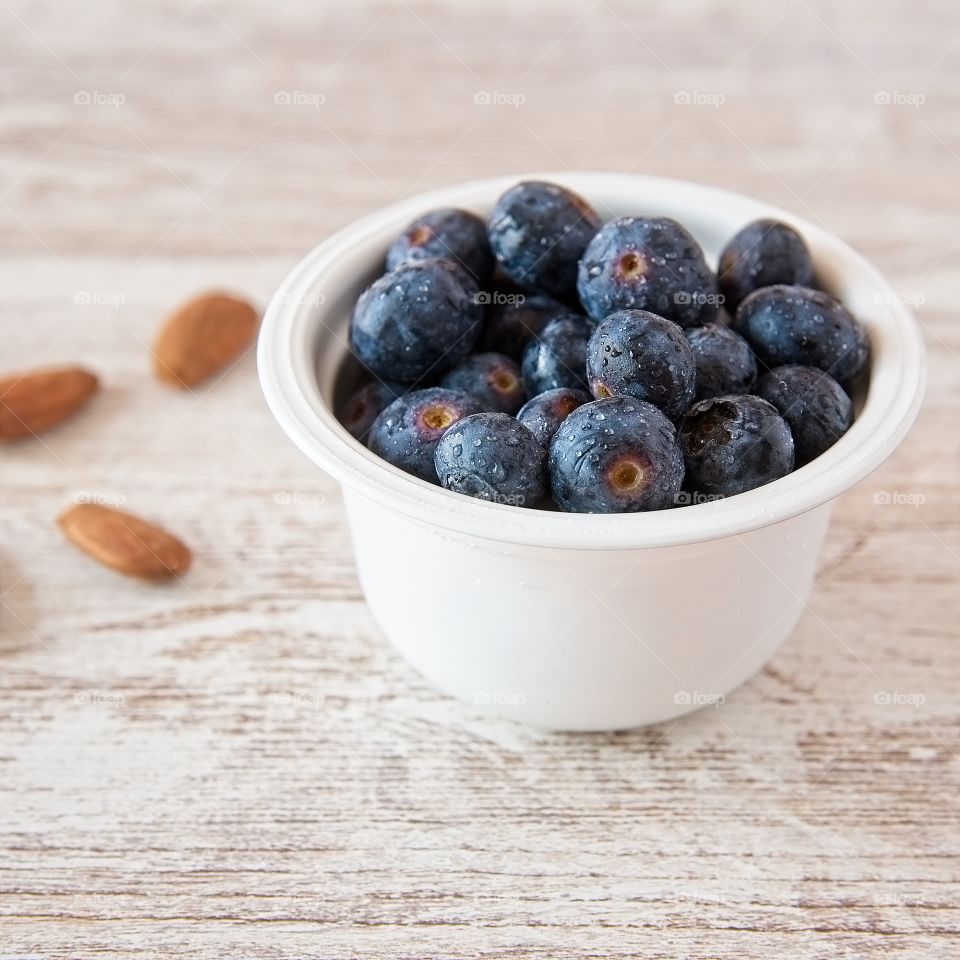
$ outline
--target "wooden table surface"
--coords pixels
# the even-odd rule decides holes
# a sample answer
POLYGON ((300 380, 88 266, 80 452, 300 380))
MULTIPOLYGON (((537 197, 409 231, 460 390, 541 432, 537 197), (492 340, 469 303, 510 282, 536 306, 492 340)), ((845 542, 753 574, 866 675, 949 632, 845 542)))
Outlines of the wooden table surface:
POLYGON ((350 3, 91 0, 84 4, 0 0, 0 305, 3 370, 79 360, 100 372, 106 390, 75 423, 0 453, 0 957, 450 957, 948 957, 960 954, 960 836, 958 514, 960 20, 954 0, 645 3, 634 0, 350 3), (151 380, 146 348, 161 318, 184 297, 209 286, 236 288, 263 304, 293 262, 331 232, 388 201, 467 178, 550 168, 634 171, 688 178, 751 193, 823 224, 869 256, 915 306, 931 352, 929 397, 913 435, 883 469, 839 501, 809 612, 773 662, 722 705, 663 726, 610 736, 547 735, 489 720, 433 691, 390 651, 364 608, 337 489, 286 442, 263 405, 251 354, 211 387, 180 395, 151 380), (181 585, 143 586, 98 567, 61 540, 54 516, 82 496, 120 503, 181 533, 196 550, 195 568, 181 585))

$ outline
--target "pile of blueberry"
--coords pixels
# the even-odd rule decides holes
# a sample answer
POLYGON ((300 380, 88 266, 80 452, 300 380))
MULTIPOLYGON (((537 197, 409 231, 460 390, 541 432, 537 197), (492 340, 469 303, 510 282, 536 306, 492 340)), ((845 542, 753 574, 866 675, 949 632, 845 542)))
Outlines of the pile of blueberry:
POLYGON ((353 353, 371 376, 339 414, 346 428, 382 459, 424 480, 466 495, 500 503, 594 513, 631 512, 666 508, 741 493, 782 477, 826 451, 852 424, 851 384, 868 362, 868 340, 861 325, 839 300, 816 288, 812 260, 802 237, 785 223, 763 219, 747 225, 729 241, 713 274, 696 239, 671 218, 621 217, 605 224, 587 202, 562 186, 524 181, 501 195, 488 222, 462 209, 438 209, 417 218, 389 247, 385 273, 361 294, 350 327, 353 353))

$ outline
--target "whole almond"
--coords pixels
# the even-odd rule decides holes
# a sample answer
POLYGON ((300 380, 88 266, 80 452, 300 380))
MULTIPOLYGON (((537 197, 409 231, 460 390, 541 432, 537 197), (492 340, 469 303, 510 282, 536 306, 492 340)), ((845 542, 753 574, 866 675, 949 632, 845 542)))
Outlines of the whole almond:
POLYGON ((102 505, 86 503, 67 509, 58 519, 58 524, 66 536, 73 544, 104 565, 127 575, 149 580, 161 580, 186 573, 191 563, 192 557, 189 548, 178 539, 158 527, 128 513, 102 505))
POLYGON ((79 367, 63 367, 24 373, 0 379, 0 440, 14 440, 38 434, 64 421, 81 409, 98 389, 98 380, 95 375, 79 367))
POLYGON ((259 322, 258 312, 247 302, 223 293, 212 292, 198 296, 185 303, 168 318, 159 332, 153 347, 154 371, 159 379, 180 388, 192 387, 224 368, 244 351, 255 337, 259 322))

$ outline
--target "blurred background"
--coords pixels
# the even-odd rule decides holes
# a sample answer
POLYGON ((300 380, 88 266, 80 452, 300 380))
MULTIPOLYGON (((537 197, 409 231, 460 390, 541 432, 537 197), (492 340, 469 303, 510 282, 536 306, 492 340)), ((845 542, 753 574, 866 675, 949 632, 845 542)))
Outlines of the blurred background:
POLYGON ((618 956, 643 943, 659 956, 742 957, 831 956, 933 956, 957 930, 957 603, 960 340, 956 311, 960 240, 960 14, 954 0, 586 2, 260 2, 192 0, 0 0, 0 315, 3 371, 80 361, 101 373, 105 390, 75 426, 0 453, 0 860, 0 955, 222 955, 240 947, 259 956, 446 955, 618 956), (385 648, 360 596, 336 488, 283 439, 259 396, 252 353, 212 388, 176 395, 150 377, 148 350, 159 322, 184 298, 212 286, 234 289, 262 305, 303 253, 355 218, 416 192, 479 176, 603 169, 686 178, 750 194, 821 224, 869 256, 917 313, 930 349, 930 389, 918 426, 888 466, 839 502, 812 608, 774 663, 723 706, 661 728, 596 738, 550 737, 487 722, 435 693, 385 648), (183 589, 130 587, 63 544, 52 518, 86 495, 165 521, 190 542, 198 559, 183 589))

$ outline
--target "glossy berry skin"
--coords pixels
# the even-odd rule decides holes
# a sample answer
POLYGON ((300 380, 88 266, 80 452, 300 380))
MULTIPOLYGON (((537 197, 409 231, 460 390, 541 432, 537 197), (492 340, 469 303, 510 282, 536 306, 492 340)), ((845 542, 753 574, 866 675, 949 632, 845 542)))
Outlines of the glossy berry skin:
POLYGON ((528 395, 532 397, 549 390, 564 387, 587 390, 586 365, 587 345, 595 328, 593 321, 581 315, 566 313, 549 321, 524 352, 522 363, 522 374, 528 395))
POLYGON ((428 376, 438 376, 452 367, 471 351, 481 331, 483 308, 477 301, 478 287, 463 269, 447 260, 431 259, 403 264, 378 279, 362 293, 355 306, 350 328, 351 344, 358 359, 380 378, 412 383, 428 376))
POLYGON ((506 294, 508 302, 494 303, 488 308, 487 317, 481 342, 483 350, 505 354, 520 363, 526 346, 539 334, 548 321, 560 315, 569 312, 568 308, 548 296, 540 294, 518 294, 506 294))
POLYGON ((679 417, 693 401, 696 388, 696 363, 693 351, 682 330, 676 323, 644 310, 622 310, 609 315, 600 323, 589 341, 586 364, 590 392, 598 399, 623 395, 652 403, 672 419, 679 417))
POLYGON ((542 393, 526 402, 517 415, 517 419, 533 433, 544 447, 548 447, 554 435, 564 420, 576 409, 592 399, 589 394, 582 390, 567 388, 558 388, 542 393))
POLYGON ((435 387, 410 392, 398 398, 379 414, 370 428, 368 444, 370 450, 388 462, 413 475, 432 483, 438 483, 434 467, 434 451, 444 432, 461 419, 480 411, 480 404, 473 398, 463 393, 435 387))
POLYGON ((587 202, 573 192, 555 184, 526 180, 509 189, 498 199, 490 218, 488 228, 489 242, 497 261, 508 276, 525 289, 543 292, 562 301, 572 303, 576 302, 577 264, 589 242, 601 225, 600 217, 587 202))
POLYGON ((519 365, 509 357, 496 353, 472 354, 444 376, 440 383, 442 387, 466 393, 477 399, 483 410, 513 414, 522 406, 527 397, 521 376, 519 365))
POLYGON ((599 321, 615 311, 627 309, 643 309, 674 321, 684 327, 699 325, 713 318, 719 302, 715 278, 698 243, 684 227, 670 218, 621 217, 606 224, 593 237, 579 264, 578 289, 581 302, 589 315, 599 321))
POLYGON ((794 444, 790 429, 775 407, 764 400, 752 395, 730 395, 701 401, 693 406, 680 424, 680 439, 686 465, 686 485, 691 491, 716 496, 728 496, 745 492, 773 481, 790 473, 794 465, 794 444))
POLYGON ((800 467, 810 462, 834 444, 851 426, 854 418, 852 401, 840 385, 828 374, 816 368, 793 365, 786 365, 774 369, 759 379, 755 393, 775 406, 789 425, 794 439, 796 467, 800 467))
POLYGON ((767 368, 790 364, 813 366, 826 371, 842 383, 849 383, 865 366, 869 356, 869 342, 862 326, 839 300, 824 292, 800 286, 775 285, 757 290, 742 302, 736 314, 735 329, 749 342, 761 364, 767 368))
POLYGON ((694 354, 696 365, 696 399, 700 400, 727 394, 743 394, 750 393, 758 374, 756 358, 746 340, 734 331, 718 323, 709 323, 699 327, 687 329, 685 334, 694 354))
POLYGON ((621 513, 663 509, 675 506, 684 478, 684 462, 674 426, 659 409, 648 403, 621 396, 587 403, 573 411, 561 425, 550 444, 549 463, 553 499, 563 511, 589 513, 621 513))
POLYGON ((436 448, 435 457, 435 471, 442 486, 449 490, 479 499, 516 506, 534 506, 544 497, 546 490, 546 451, 529 430, 508 414, 487 412, 468 416, 446 431, 436 448))
POLYGON ((787 224, 773 219, 760 219, 745 226, 729 242, 721 253, 718 270, 718 281, 727 308, 732 311, 751 293, 760 288, 778 284, 810 286, 814 283, 814 267, 808 248, 799 233, 787 224))
POLYGON ((404 385, 383 381, 373 381, 361 387, 352 394, 341 409, 339 416, 340 421, 353 437, 365 443, 371 426, 377 415, 405 391, 404 385))
POLYGON ((454 208, 441 208, 428 212, 411 222, 389 247, 386 257, 386 267, 389 272, 403 263, 427 259, 447 259, 459 264, 481 288, 488 282, 493 268, 493 257, 487 237, 486 224, 482 218, 470 212, 454 208))

